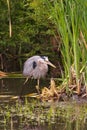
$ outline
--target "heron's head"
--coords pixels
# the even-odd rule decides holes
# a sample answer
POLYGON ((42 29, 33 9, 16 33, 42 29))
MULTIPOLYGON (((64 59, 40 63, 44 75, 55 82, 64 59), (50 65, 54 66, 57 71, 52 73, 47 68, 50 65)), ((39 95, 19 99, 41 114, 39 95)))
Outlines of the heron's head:
POLYGON ((43 56, 41 56, 42 60, 42 62, 55 68, 57 67, 51 63, 48 58, 49 57, 43 56))

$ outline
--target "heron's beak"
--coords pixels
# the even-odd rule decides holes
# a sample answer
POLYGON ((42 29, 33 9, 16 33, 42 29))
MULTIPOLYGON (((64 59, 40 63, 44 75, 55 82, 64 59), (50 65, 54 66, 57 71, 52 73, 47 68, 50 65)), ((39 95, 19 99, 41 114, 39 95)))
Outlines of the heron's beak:
POLYGON ((56 66, 52 64, 52 63, 48 61, 47 64, 55 68, 56 68, 56 66))

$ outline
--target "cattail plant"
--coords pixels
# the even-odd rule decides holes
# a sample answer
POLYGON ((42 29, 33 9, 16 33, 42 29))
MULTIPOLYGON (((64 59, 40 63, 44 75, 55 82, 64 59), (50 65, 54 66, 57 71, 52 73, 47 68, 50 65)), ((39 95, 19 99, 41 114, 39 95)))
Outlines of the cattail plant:
MULTIPOLYGON (((71 68, 72 66, 75 72, 75 78, 76 82, 75 82, 77 87, 76 90, 78 94, 80 94, 81 86, 80 77, 84 70, 85 76, 87 72, 86 67, 85 65, 87 61, 87 42, 86 44, 87 36, 87 32, 86 34, 87 27, 86 23, 87 19, 87 6, 86 1, 80 0, 60 0, 50 1, 46 0, 48 9, 49 11, 49 17, 54 24, 58 33, 59 35, 60 33, 61 40, 61 44, 60 49, 62 56, 62 61, 64 69, 64 78, 68 79, 67 81, 67 85, 65 86, 69 86, 73 81, 71 68), (84 65, 85 67, 84 69, 82 69, 84 65), (83 70, 82 72, 80 71, 83 70)), ((68 87, 65 88, 68 89, 68 87)), ((85 77, 86 78, 87 76, 85 77)))

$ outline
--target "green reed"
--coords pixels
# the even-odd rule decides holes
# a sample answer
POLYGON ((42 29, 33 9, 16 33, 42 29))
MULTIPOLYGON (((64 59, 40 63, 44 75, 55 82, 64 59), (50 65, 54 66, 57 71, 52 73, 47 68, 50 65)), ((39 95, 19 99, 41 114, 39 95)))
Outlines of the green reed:
POLYGON ((68 76, 68 81, 72 81, 71 71, 71 67, 73 66, 76 74, 76 83, 78 87, 78 85, 79 81, 81 73, 80 73, 83 67, 84 66, 85 66, 83 70, 82 72, 82 74, 84 70, 84 72, 87 73, 85 63, 86 65, 87 59, 87 43, 86 45, 87 37, 87 23, 86 25, 87 17, 87 7, 86 0, 57 0, 49 2, 50 1, 46 0, 47 2, 47 6, 49 10, 49 15, 50 15, 49 19, 53 22, 58 33, 58 34, 56 33, 55 35, 60 35, 61 42, 60 45, 60 49, 63 59, 62 57, 62 61, 64 69, 64 78, 67 78, 68 76))

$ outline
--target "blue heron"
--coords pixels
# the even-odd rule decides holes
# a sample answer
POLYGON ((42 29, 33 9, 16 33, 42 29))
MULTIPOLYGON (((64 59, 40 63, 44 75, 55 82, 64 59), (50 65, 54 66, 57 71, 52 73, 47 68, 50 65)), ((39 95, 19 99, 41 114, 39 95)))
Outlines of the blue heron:
POLYGON ((27 80, 32 77, 35 79, 37 79, 37 84, 39 90, 39 82, 40 78, 44 78, 46 75, 48 71, 48 65, 52 66, 52 67, 56 68, 56 66, 51 63, 48 58, 49 57, 43 56, 33 56, 29 58, 25 61, 23 71, 23 75, 27 77, 26 81, 24 82, 26 83, 27 80))

